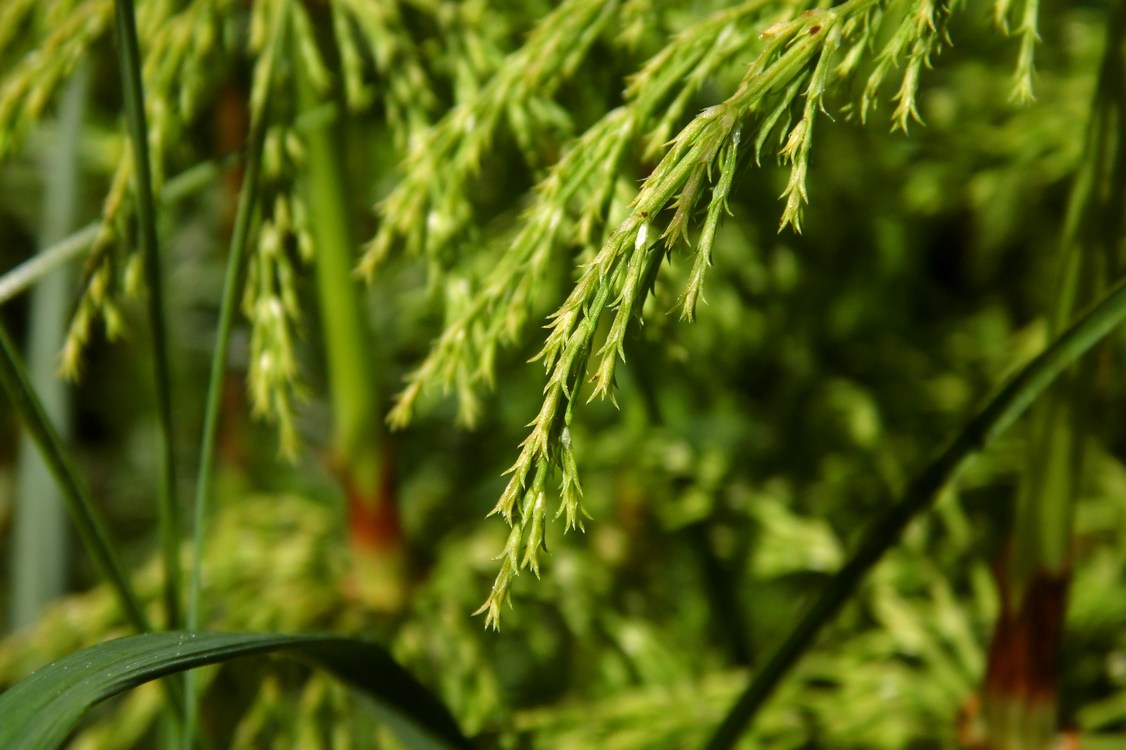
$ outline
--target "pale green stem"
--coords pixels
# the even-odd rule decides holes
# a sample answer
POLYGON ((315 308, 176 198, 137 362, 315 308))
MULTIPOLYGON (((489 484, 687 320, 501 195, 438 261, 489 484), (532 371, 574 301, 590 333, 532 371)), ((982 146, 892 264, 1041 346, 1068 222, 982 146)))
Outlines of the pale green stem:
MULTIPOLYGON (((356 243, 353 233, 349 208, 349 197, 344 190, 343 159, 337 128, 330 122, 308 129, 306 138, 309 155, 306 193, 316 249, 315 264, 330 385, 334 431, 334 458, 346 476, 366 496, 373 496, 377 487, 380 425, 370 332, 365 325, 354 273, 356 243)), ((303 79, 301 83, 301 100, 306 110, 316 106, 317 99, 310 82, 303 79)))
MULTIPOLYGON (((372 334, 364 315, 355 272, 357 249, 350 208, 352 196, 348 193, 340 123, 326 122, 320 127, 310 127, 305 137, 309 157, 303 187, 315 250, 314 261, 331 402, 333 429, 332 461, 347 496, 350 539, 352 543, 352 570, 349 584, 359 598, 378 610, 392 611, 401 607, 404 591, 404 560, 397 527, 396 510, 387 479, 386 452, 372 334)), ((306 112, 318 104, 318 94, 309 78, 298 76, 301 106, 306 112)))
MULTIPOLYGON (((14 630, 34 623, 44 606, 65 591, 68 547, 65 505, 47 467, 35 449, 33 441, 25 434, 21 437, 13 534, 11 626, 14 630)), ((85 66, 80 66, 67 86, 59 109, 59 126, 43 160, 45 180, 43 224, 40 236, 43 247, 48 247, 65 236, 74 223, 78 198, 80 146, 88 78, 85 66)), ((32 294, 28 344, 29 375, 40 396, 47 418, 56 424, 65 439, 69 401, 67 386, 56 375, 56 358, 65 338, 65 319, 70 281, 67 269, 61 268, 43 278, 32 294)))
MULTIPOLYGON (((102 227, 102 221, 95 221, 44 248, 34 257, 10 270, 0 277, 0 304, 6 303, 29 288, 57 267, 75 258, 85 251, 95 242, 102 227)), ((202 162, 167 180, 159 196, 160 204, 166 206, 213 185, 214 179, 234 160, 232 155, 226 155, 218 158, 202 162)), ((298 133, 334 119, 337 113, 335 106, 328 104, 313 109, 297 117, 294 128, 298 133)))
MULTIPOLYGON (((231 334, 238 305, 242 274, 254 213, 257 206, 261 171, 261 159, 268 119, 264 111, 253 125, 247 151, 247 163, 239 196, 235 223, 228 256, 214 353, 210 373, 196 487, 193 523, 193 551, 186 626, 189 631, 198 631, 202 624, 201 603, 204 530, 214 483, 214 469, 219 413, 222 402, 222 388, 227 367, 231 334)), ((196 672, 188 670, 185 674, 186 716, 182 747, 187 750, 193 746, 199 699, 196 672)))

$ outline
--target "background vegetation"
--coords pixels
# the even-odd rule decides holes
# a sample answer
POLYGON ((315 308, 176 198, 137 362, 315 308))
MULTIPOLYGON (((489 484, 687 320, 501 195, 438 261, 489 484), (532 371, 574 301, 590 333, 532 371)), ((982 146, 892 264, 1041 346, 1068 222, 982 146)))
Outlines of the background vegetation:
MULTIPOLYGON (((442 2, 151 0, 135 8, 139 59, 129 62, 130 2, 9 0, 0 6, 0 236, 2 321, 27 354, 33 385, 68 445, 67 455, 140 602, 133 615, 97 573, 106 564, 48 509, 52 482, 19 436, 20 398, 3 407, 0 592, 8 634, 0 645, 0 685, 81 648, 152 625, 213 631, 330 632, 378 641, 443 702, 480 747, 687 747, 705 744, 724 720, 746 747, 1043 747, 1064 727, 1089 747, 1118 746, 1126 732, 1126 516, 1120 344, 1112 337, 1038 400, 1031 418, 971 437, 989 443, 899 536, 865 532, 901 497, 931 500, 916 478, 989 397, 1097 299, 1116 300, 1126 201, 1126 5, 1107 2, 1058 4, 851 0, 834 5, 787 2, 442 2), (849 600, 800 661, 746 731, 731 708, 825 590, 849 600), (1039 624, 1067 614, 1058 661, 1051 627, 1030 636, 1049 673, 1013 676, 1003 644, 1022 642, 1027 607, 1039 624), (832 576, 866 540, 890 550, 853 592, 832 576), (58 266, 51 274, 21 264, 34 256, 58 266)), ((393 747, 399 741, 351 693, 325 676, 259 659, 209 667, 186 685, 188 724, 204 747, 393 747)), ((167 696, 150 684, 89 713, 72 747, 124 747, 160 744, 167 696)))

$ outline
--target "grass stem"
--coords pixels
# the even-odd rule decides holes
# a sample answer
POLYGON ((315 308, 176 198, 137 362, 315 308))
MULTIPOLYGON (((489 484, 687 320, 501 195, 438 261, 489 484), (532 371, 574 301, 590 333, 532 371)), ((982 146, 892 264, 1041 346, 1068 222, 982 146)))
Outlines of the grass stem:
POLYGON ((898 541, 909 522, 927 509, 945 486, 972 457, 991 443, 1027 411, 1031 404, 1067 369, 1126 319, 1126 283, 1125 279, 1062 333, 1048 348, 1022 368, 921 472, 908 486, 899 502, 893 505, 868 529, 856 551, 834 577, 727 714, 707 746, 711 750, 722 750, 733 746, 776 687, 813 643, 820 630, 832 620, 866 575, 898 541))
POLYGON ((147 126, 141 73, 142 69, 132 0, 115 0, 115 15, 119 46, 119 58, 125 101, 126 116, 132 145, 138 220, 148 294, 148 314, 152 331, 154 380, 160 435, 160 485, 158 491, 160 518, 160 534, 165 574, 163 595, 167 625, 172 630, 182 626, 179 504, 177 500, 176 486, 171 374, 160 257, 158 246, 147 126))

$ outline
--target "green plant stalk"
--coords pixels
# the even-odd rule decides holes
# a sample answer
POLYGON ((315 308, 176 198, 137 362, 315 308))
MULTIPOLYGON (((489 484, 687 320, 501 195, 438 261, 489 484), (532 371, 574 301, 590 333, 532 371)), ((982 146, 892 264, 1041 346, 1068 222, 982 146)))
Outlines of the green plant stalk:
POLYGON ((1010 568, 1016 602, 1022 598, 1024 590, 1038 574, 1047 573, 1056 576, 1067 576, 1070 564, 1070 546, 1074 501, 1077 495, 1082 463, 1082 421, 1091 401, 1089 367, 1070 373, 1037 404, 1031 420, 1033 442, 1025 488, 1021 492, 1014 521, 1010 568))
POLYGON ((838 572, 730 710, 707 745, 710 750, 719 750, 732 747, 779 683, 809 648, 820 631, 849 599, 862 579, 898 541, 907 524, 926 509, 945 486, 974 455, 989 445, 1025 413, 1041 394, 1085 353, 1105 338, 1126 319, 1126 283, 1125 279, 1070 326, 1042 352, 1015 374, 1001 390, 989 401, 909 484, 900 500, 889 508, 867 531, 855 552, 838 572))
POLYGON ((30 381, 26 371, 5 329, 0 326, 0 383, 23 421, 28 432, 40 451, 45 463, 58 483, 73 524, 100 573, 116 593, 127 620, 138 632, 148 632, 151 628, 125 569, 115 550, 115 546, 96 507, 92 502, 79 479, 64 443, 52 425, 30 381))
POLYGON ((44 248, 33 257, 13 268, 0 277, 0 305, 8 302, 38 282, 60 266, 73 259, 86 250, 96 241, 102 225, 98 221, 90 223, 62 239, 44 248))
MULTIPOLYGON (((1096 388, 1094 362, 1088 361, 1072 369, 1033 409, 1028 470, 1020 488, 1007 557, 997 571, 1002 604, 990 649, 982 698, 986 744, 995 748, 1048 747, 1054 740, 1058 730, 1059 662, 1070 574, 1074 508, 1080 491, 1085 442, 1090 426, 1096 388)), ((1126 179, 1123 144, 1117 134, 1123 105, 1123 69, 1126 64, 1126 3, 1120 2, 1112 11, 1080 168, 1072 186, 1061 244, 1062 270, 1051 322, 1054 335, 1084 300, 1095 296, 1107 279, 1118 275, 1121 262, 1116 248, 1126 204, 1121 186, 1126 179)))
MULTIPOLYGON (((107 581, 117 597, 127 622, 140 633, 149 633, 153 629, 132 586, 131 580, 116 551, 116 547, 99 512, 86 491, 65 445, 48 418, 29 379, 26 369, 4 327, 0 324, 0 386, 5 391, 43 457, 45 463, 59 485, 70 519, 100 575, 107 581)), ((176 724, 182 714, 183 697, 178 685, 165 681, 164 686, 172 720, 176 724)))
MULTIPOLYGON (((193 516, 193 550, 186 623, 189 631, 199 630, 202 624, 201 603, 203 546, 203 533, 214 483, 215 452, 223 385, 228 361, 231 334, 237 310, 245 257, 254 215, 258 202, 262 153, 268 121, 268 110, 252 124, 247 151, 247 162, 239 197, 225 274, 215 346, 209 378, 193 516)), ((187 750, 192 744, 198 705, 195 672, 185 672, 185 729, 183 747, 187 750)))
MULTIPOLYGON (((306 192, 310 207, 310 219, 316 243, 316 273, 331 390, 336 458, 363 491, 375 491, 378 478, 373 447, 378 435, 377 400, 373 385, 373 366, 367 331, 360 314, 360 302, 353 274, 353 250, 357 245, 352 234, 339 151, 332 124, 311 130, 306 136, 309 156, 306 192)), ((306 83, 303 88, 303 100, 308 103, 314 96, 306 83)))
MULTIPOLYGON (((1121 87, 1122 42, 1126 34, 1126 4, 1119 3, 1108 25, 1106 47, 1086 135, 1085 154, 1070 194, 1062 240, 1062 274, 1051 318, 1051 334, 1057 333, 1081 306, 1081 301, 1098 290, 1100 258, 1092 251, 1117 237, 1117 232, 1099 219, 1123 210, 1124 206, 1102 205, 1097 183, 1124 179, 1126 175, 1103 173, 1114 162, 1116 93, 1121 87)), ((1057 575, 1067 569, 1070 544, 1071 501, 1078 481, 1079 465, 1075 419, 1085 410, 1083 379, 1091 374, 1076 373, 1071 384, 1057 387, 1036 418, 1029 487, 1019 501, 1011 560, 1012 574, 1018 587, 1044 569, 1057 575)), ((1119 260, 1105 257, 1104 273, 1115 268, 1119 260)))
MULTIPOLYGON (((11 625, 14 630, 32 624, 47 603, 65 591, 68 550, 66 509, 47 467, 26 435, 21 438, 12 549, 11 625)), ((46 186, 41 243, 47 248, 66 234, 74 224, 78 197, 81 132, 88 86, 86 67, 81 65, 67 86, 59 110, 59 127, 53 143, 42 162, 46 186)), ((30 377, 35 384, 48 417, 65 436, 69 397, 67 386, 56 376, 56 356, 63 343, 70 274, 64 268, 44 277, 32 294, 27 356, 30 377)))
POLYGON ((164 565, 164 602, 168 627, 174 629, 182 625, 179 508, 176 492, 171 394, 171 379, 161 266, 157 243, 156 220, 141 73, 142 69, 132 0, 115 0, 115 17, 120 49, 119 57, 127 119, 132 146, 139 227, 148 293, 148 310, 153 339, 153 360, 156 402, 160 427, 160 484, 158 492, 160 516, 160 534, 164 565))
MULTIPOLYGON (((402 599, 402 557, 401 540, 385 454, 387 448, 380 415, 370 332, 364 319, 353 271, 356 243, 353 233, 339 135, 332 121, 307 130, 308 170, 305 186, 312 232, 315 243, 315 266, 331 396, 333 423, 333 460, 348 497, 356 590, 366 602, 382 609, 397 609, 402 599)), ((302 105, 307 110, 317 105, 317 93, 308 79, 299 82, 302 105)))

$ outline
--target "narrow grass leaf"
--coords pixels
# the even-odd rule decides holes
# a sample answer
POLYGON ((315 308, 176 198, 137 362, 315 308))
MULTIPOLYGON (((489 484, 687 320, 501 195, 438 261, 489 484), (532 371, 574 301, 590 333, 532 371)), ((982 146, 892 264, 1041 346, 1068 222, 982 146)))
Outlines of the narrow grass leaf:
POLYGON ((445 750, 471 747, 446 707, 376 643, 343 637, 244 633, 164 632, 125 637, 87 648, 56 661, 22 680, 0 697, 0 746, 8 750, 50 750, 61 745, 86 711, 99 702, 144 683, 174 673, 244 657, 275 653, 325 670, 373 701, 379 718, 412 750, 445 750))
POLYGON ((108 581, 115 592, 130 624, 139 631, 146 631, 151 629, 118 555, 114 544, 96 507, 91 501, 74 467, 72 460, 59 435, 50 422, 29 379, 26 369, 5 329, 0 325, 0 383, 40 452, 45 464, 58 483, 71 520, 100 573, 108 581))
POLYGON ((160 531, 165 571, 164 595, 167 621, 173 629, 181 624, 182 616, 180 585, 181 580, 179 550, 180 544, 179 506, 176 498, 172 414, 171 377, 160 258, 158 250, 150 155, 141 76, 141 62, 132 0, 116 0, 116 14, 120 65, 136 180, 137 213, 148 294, 148 314, 152 330, 154 379, 161 438, 160 451, 161 480, 159 491, 160 531))
POLYGON ((820 630, 832 620, 866 575, 898 541, 908 523, 929 507, 940 491, 975 454, 987 446, 1025 413, 1032 403, 1073 363, 1126 319, 1126 281, 1122 281, 1058 337, 1048 348, 1017 372, 993 399, 967 423, 956 436, 908 486, 901 500, 889 508, 867 531, 860 545, 760 671, 726 716, 707 746, 711 750, 732 748, 777 685, 811 646, 820 630))
MULTIPOLYGON (((203 532, 214 482, 214 467, 223 385, 227 369, 230 344, 254 213, 258 203, 263 149, 268 121, 268 98, 267 108, 252 124, 247 151, 246 169, 239 195, 235 220, 226 267, 219 320, 209 378, 193 515, 192 541, 193 561, 190 573, 187 618, 187 629, 198 630, 201 626, 201 602, 204 544, 203 532)), ((185 726, 182 746, 190 749, 194 740, 195 724, 198 708, 198 696, 193 675, 189 672, 185 678, 185 726)))

